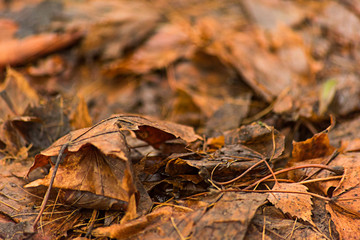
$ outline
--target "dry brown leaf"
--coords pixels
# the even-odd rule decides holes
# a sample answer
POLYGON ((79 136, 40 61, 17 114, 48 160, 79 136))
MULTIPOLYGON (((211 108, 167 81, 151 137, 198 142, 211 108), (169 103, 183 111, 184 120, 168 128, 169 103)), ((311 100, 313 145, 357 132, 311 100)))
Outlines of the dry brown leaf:
POLYGON ((7 70, 7 75, 5 80, 0 86, 0 92, 2 97, 0 99, 0 118, 5 119, 10 116, 18 116, 23 114, 26 108, 30 105, 34 106, 38 104, 40 98, 34 89, 30 85, 29 83, 22 74, 9 67, 7 70), (5 101, 6 97, 8 102, 5 101))
MULTIPOLYGON (((341 195, 348 191, 350 192, 346 194, 352 194, 351 192, 356 194, 359 182, 360 181, 358 175, 359 175, 360 153, 356 152, 352 152, 350 153, 346 153, 340 154, 334 159, 329 163, 329 166, 335 168, 344 168, 344 176, 337 176, 343 179, 338 179, 318 182, 314 183, 317 188, 321 190, 325 194, 331 196, 341 195), (337 190, 333 192, 336 188, 337 190)), ((316 178, 323 178, 334 177, 335 174, 331 172, 323 170, 316 175, 316 178)), ((341 204, 341 201, 338 203, 341 204)), ((351 197, 349 196, 345 198, 351 197)))
POLYGON ((92 119, 89 113, 88 107, 83 96, 79 96, 79 101, 77 105, 76 109, 73 113, 71 119, 72 126, 76 129, 84 128, 89 127, 92 125, 92 119))
POLYGON ((258 208, 265 202, 267 195, 265 194, 251 193, 247 194, 241 193, 234 192, 230 193, 225 193, 223 197, 219 201, 215 203, 213 207, 207 211, 204 215, 196 224, 194 228, 192 237, 195 239, 243 239, 247 231, 248 227, 258 208))
POLYGON ((107 236, 112 238, 121 239, 126 239, 134 235, 138 234, 145 229, 150 226, 152 227, 157 226, 167 221, 169 221, 170 217, 173 213, 173 209, 170 207, 165 207, 158 209, 151 213, 135 220, 128 222, 124 224, 115 224, 109 227, 104 227, 95 229, 92 233, 96 236, 107 236))
POLYGON ((350 168, 346 168, 345 175, 336 188, 332 195, 335 204, 337 205, 345 211, 356 216, 360 219, 360 197, 359 199, 360 193, 360 167, 354 166, 350 168))
POLYGON ((316 134, 311 138, 301 142, 293 142, 293 147, 291 163, 293 163, 300 162, 305 160, 323 157, 329 156, 334 152, 336 148, 331 145, 329 139, 328 135, 328 131, 326 131, 316 134))
POLYGON ((286 193, 286 191, 293 192, 298 192, 307 193, 308 188, 302 184, 296 183, 276 183, 272 189, 272 190, 277 191, 285 191, 283 192, 273 192, 268 196, 268 200, 285 213, 289 213, 291 216, 299 218, 310 223, 315 226, 315 225, 311 218, 312 214, 312 205, 311 196, 309 195, 298 193, 286 193))
POLYGON ((117 124, 121 130, 130 130, 135 132, 136 136, 140 139, 145 141, 156 148, 158 148, 161 144, 168 140, 179 138, 183 140, 188 143, 193 142, 202 138, 194 133, 193 128, 175 123, 172 122, 156 120, 149 117, 143 117, 139 115, 123 114, 121 115, 113 115, 117 120, 117 124))
POLYGON ((350 8, 349 9, 345 6, 339 3, 335 2, 330 2, 325 8, 323 12, 319 18, 319 22, 326 28, 328 29, 329 33, 329 37, 338 42, 344 44, 358 41, 360 39, 360 35, 359 31, 360 21, 356 15, 352 12, 350 8), (342 23, 346 22, 346 28, 342 23))
MULTIPOLYGON (((74 131, 61 138, 46 150, 42 152, 35 157, 35 161, 29 172, 37 168, 45 165, 51 162, 51 158, 58 155, 61 147, 65 144, 69 144, 67 149, 65 158, 59 168, 54 183, 55 188, 85 191, 99 195, 124 201, 124 209, 131 196, 137 191, 134 182, 134 177, 132 172, 130 163, 127 158, 128 152, 124 137, 119 131, 116 123, 117 119, 111 118, 100 123, 91 128, 87 128, 74 131)), ((51 169, 49 174, 43 179, 37 180, 27 185, 29 187, 35 187, 39 185, 44 185, 48 186, 53 169, 51 169)))
POLYGON ((93 57, 98 54, 102 60, 116 59, 122 57, 127 49, 135 47, 147 38, 152 32, 157 25, 160 17, 156 11, 151 5, 137 1, 113 1, 115 0, 103 1, 96 0, 89 2, 85 7, 83 3, 69 2, 66 7, 72 11, 79 13, 73 24, 84 28, 84 17, 88 21, 85 25, 87 30, 87 34, 81 43, 80 50, 83 55, 93 57))
MULTIPOLYGON (((78 190, 84 192, 89 192, 97 195, 120 200, 124 202, 122 208, 125 210, 132 194, 136 191, 134 185, 132 173, 127 163, 127 159, 123 159, 109 156, 107 156, 93 146, 88 144, 86 144, 74 153, 68 152, 67 155, 59 168, 56 175, 53 187, 63 189, 78 190)), ((36 187, 40 185, 48 186, 54 169, 51 169, 48 175, 43 179, 39 179, 27 185, 27 187, 36 187)), ((113 209, 112 203, 104 209, 113 209)), ((66 202, 70 202, 69 197, 66 202)), ((91 207, 90 203, 87 207, 91 207)))
MULTIPOLYGON (((127 130, 134 131, 137 136, 155 146, 170 139, 180 138, 184 141, 195 141, 199 137, 193 132, 192 128, 173 123, 151 120, 140 116, 123 114, 114 116, 103 121, 89 128, 81 129, 72 132, 56 141, 53 145, 36 156, 33 166, 30 168, 29 173, 35 169, 44 166, 49 163, 55 164, 49 159, 58 155, 61 148, 64 144, 68 144, 66 155, 57 172, 54 183, 54 187, 66 190, 74 190, 81 191, 85 200, 84 192, 89 192, 101 196, 118 200, 123 201, 122 208, 126 208, 129 201, 135 201, 132 196, 136 193, 139 198, 136 186, 131 163, 128 159, 129 150, 124 136, 120 131, 127 130)), ((27 187, 35 187, 41 185, 48 186, 53 172, 53 167, 44 179, 39 179, 27 185, 27 187)), ((110 201, 106 209, 112 208, 112 205, 119 205, 119 203, 110 201)), ((92 207, 104 209, 103 204, 92 204, 92 207)), ((74 198, 66 197, 64 199, 68 201, 74 198)), ((133 213, 129 218, 134 218, 133 213)), ((91 201, 96 203, 96 199, 91 201)), ((81 202, 80 206, 85 206, 81 202)), ((131 212, 137 212, 132 209, 131 212)))
POLYGON ((263 124, 255 123, 251 123, 253 124, 241 126, 240 128, 225 132, 225 144, 228 145, 237 144, 241 144, 259 153, 267 158, 276 158, 280 156, 283 152, 285 147, 285 136, 275 129, 272 130, 271 128, 263 124))
POLYGON ((327 211, 331 214, 331 218, 334 223, 336 227, 336 230, 339 232, 340 238, 345 240, 348 239, 359 239, 360 225, 360 221, 359 217, 357 217, 345 211, 337 206, 333 204, 327 204, 326 207, 327 211))
POLYGON ((290 70, 286 68, 277 56, 264 49, 259 42, 256 41, 259 37, 255 30, 251 32, 235 32, 223 34, 223 38, 215 42, 207 47, 207 51, 212 54, 219 56, 220 59, 234 66, 237 71, 241 74, 248 85, 257 93, 267 101, 270 102, 282 92, 285 88, 289 87, 295 78, 290 70))
MULTIPOLYGON (((173 155, 170 156, 171 160, 167 162, 165 170, 169 175, 176 176, 180 175, 184 178, 197 183, 202 179, 207 180, 211 178, 214 180, 223 182, 231 180, 240 175, 254 165, 265 158, 264 156, 242 145, 239 144, 235 145, 231 145, 224 147, 205 157, 197 156, 181 156, 177 157, 173 155), (188 177, 192 174, 192 178, 188 177)), ((260 177, 269 170, 265 164, 261 164, 252 170, 238 181, 237 184, 245 184, 249 181, 260 177)))
POLYGON ((175 25, 168 24, 161 27, 154 36, 153 36, 138 50, 131 56, 127 58, 116 61, 109 66, 106 71, 111 74, 124 74, 132 73, 143 74, 148 72, 153 69, 157 69, 166 67, 178 58, 188 55, 192 51, 192 47, 187 36, 183 32, 181 28, 175 25))
POLYGON ((1 68, 7 65, 16 65, 24 63, 57 50, 62 49, 69 46, 77 41, 82 37, 83 33, 79 32, 72 32, 68 33, 61 34, 49 33, 45 33, 37 35, 27 37, 23 39, 14 39, 0 42, 0 52, 2 53, 0 56, 0 68, 1 68))

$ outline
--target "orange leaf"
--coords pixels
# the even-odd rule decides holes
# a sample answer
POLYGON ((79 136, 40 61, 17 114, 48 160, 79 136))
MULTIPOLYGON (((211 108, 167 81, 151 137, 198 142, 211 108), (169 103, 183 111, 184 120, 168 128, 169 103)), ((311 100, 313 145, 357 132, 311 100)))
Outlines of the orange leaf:
POLYGON ((278 183, 274 185, 272 190, 283 191, 285 192, 273 192, 268 196, 268 200, 285 213, 289 213, 292 216, 300 218, 303 220, 308 222, 315 226, 311 218, 312 212, 312 205, 311 196, 299 193, 286 193, 286 191, 292 192, 296 191, 297 192, 302 192, 307 193, 307 187, 301 184, 297 183, 278 183))

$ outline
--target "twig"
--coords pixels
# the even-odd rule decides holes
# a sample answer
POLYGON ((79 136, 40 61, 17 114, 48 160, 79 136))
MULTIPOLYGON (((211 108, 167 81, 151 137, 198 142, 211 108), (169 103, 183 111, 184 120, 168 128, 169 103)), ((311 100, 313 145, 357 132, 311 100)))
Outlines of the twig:
POLYGON ((194 210, 190 208, 184 206, 168 203, 162 203, 158 202, 154 202, 152 203, 157 205, 164 206, 170 206, 176 208, 178 208, 184 210, 188 212, 193 212, 194 210))
POLYGON ((180 237, 181 240, 185 240, 185 239, 176 225, 173 217, 170 218, 173 225, 173 226, 180 237))
POLYGON ((0 200, 0 203, 4 204, 4 205, 17 211, 21 211, 20 210, 4 202, 0 200))
MULTIPOLYGON (((305 168, 320 168, 328 170, 337 173, 335 174, 340 174, 339 170, 338 169, 334 169, 326 165, 320 164, 306 164, 308 165, 296 166, 280 170, 274 173, 275 175, 279 175, 278 174, 290 171, 305 168)), ((257 185, 263 181, 268 179, 274 175, 269 175, 259 180, 245 188, 244 190, 248 190, 253 187, 257 185)), ((343 173, 344 172, 340 173, 343 174, 343 173)))
POLYGON ((34 222, 33 225, 34 230, 35 230, 40 219, 45 209, 45 207, 49 198, 51 189, 55 179, 58 168, 62 158, 63 154, 65 150, 69 145, 70 143, 68 142, 63 145, 60 150, 56 162, 50 182, 43 200, 42 203, 39 213, 34 222))
MULTIPOLYGON (((331 154, 331 155, 328 156, 321 164, 327 165, 327 164, 338 156, 339 152, 336 148, 331 154)), ((307 180, 311 178, 315 175, 319 173, 322 169, 319 169, 315 171, 304 179, 303 180, 303 181, 307 180)))
POLYGON ((266 226, 266 216, 264 213, 264 221, 263 225, 264 223, 263 227, 262 236, 262 240, 265 240, 266 226))
POLYGON ((265 161, 267 161, 263 159, 252 166, 250 167, 240 175, 237 177, 235 177, 235 178, 225 182, 220 182, 213 180, 211 181, 214 183, 218 185, 226 185, 234 182, 240 179, 241 178, 250 171, 265 161))
POLYGON ((343 178, 342 176, 330 176, 332 177, 320 178, 308 180, 304 180, 298 183, 302 184, 315 183, 313 182, 328 181, 335 180, 343 178))
POLYGON ((291 233, 289 237, 289 239, 293 239, 292 238, 295 228, 298 218, 296 218, 294 222, 293 227, 291 233))
POLYGON ((334 199, 332 198, 325 197, 314 193, 308 192, 293 191, 283 190, 255 190, 237 189, 223 189, 225 190, 221 190, 221 192, 246 192, 265 193, 284 193, 297 194, 310 195, 310 196, 318 198, 328 202, 334 202, 334 199))
POLYGON ((93 230, 96 219, 98 214, 98 210, 96 209, 94 209, 90 220, 88 229, 86 233, 85 238, 88 238, 90 235, 92 230, 93 230))

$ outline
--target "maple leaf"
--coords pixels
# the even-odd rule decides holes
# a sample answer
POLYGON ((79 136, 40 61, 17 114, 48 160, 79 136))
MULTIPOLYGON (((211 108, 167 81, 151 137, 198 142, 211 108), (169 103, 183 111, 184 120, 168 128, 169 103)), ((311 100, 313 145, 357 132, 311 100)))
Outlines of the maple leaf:
POLYGON ((276 183, 272 189, 272 190, 277 191, 284 191, 282 192, 273 192, 268 196, 268 200, 285 213, 289 213, 291 216, 299 218, 310 223, 315 226, 314 222, 313 222, 311 217, 312 213, 312 205, 311 196, 299 193, 292 193, 295 192, 301 192, 306 193, 308 189, 307 187, 301 184, 297 183, 276 183), (285 191, 289 191, 288 193, 285 191))

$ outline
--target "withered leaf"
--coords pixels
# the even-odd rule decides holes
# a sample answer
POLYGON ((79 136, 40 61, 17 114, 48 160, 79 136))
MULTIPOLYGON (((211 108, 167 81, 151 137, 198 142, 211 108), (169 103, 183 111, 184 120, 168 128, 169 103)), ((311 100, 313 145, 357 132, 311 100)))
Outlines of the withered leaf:
MULTIPOLYGON (((140 116, 130 115, 116 115, 100 122, 89 128, 80 129, 72 132, 56 141, 53 145, 36 156, 33 166, 30 168, 29 173, 35 169, 43 166, 49 163, 52 157, 57 156, 61 148, 64 144, 68 144, 65 157, 63 161, 60 165, 54 181, 54 187, 62 189, 73 190, 77 190, 83 192, 89 192, 98 195, 123 201, 125 206, 134 193, 138 194, 132 169, 131 163, 128 159, 129 150, 124 136, 121 131, 126 130, 134 131, 138 137, 146 141, 155 146, 167 140, 179 137, 187 141, 193 141, 199 138, 194 133, 192 128, 179 125, 174 123, 151 120, 140 116)), ((51 169, 49 174, 43 179, 39 179, 27 185, 27 187, 34 187, 40 185, 49 185, 50 178, 52 174, 53 169, 51 169)))
POLYGON ((311 138, 301 142, 293 142, 292 160, 290 161, 293 163, 303 161, 309 159, 324 157, 331 155, 335 150, 336 148, 331 145, 330 146, 330 141, 328 135, 328 131, 324 131, 317 134, 316 134, 311 138))
POLYGON ((241 144, 261 154, 267 158, 276 158, 280 156, 283 152, 285 147, 285 136, 275 129, 271 130, 271 129, 265 126, 258 123, 251 123, 253 124, 243 126, 237 129, 225 132, 225 145, 237 144, 241 144), (274 135, 274 141, 273 138, 273 133, 274 135))
MULTIPOLYGON (((329 196, 336 196, 341 195, 349 190, 350 192, 346 194, 356 194, 359 183, 359 177, 358 177, 360 169, 359 170, 360 158, 360 152, 351 152, 345 153, 340 154, 329 163, 329 167, 336 168, 340 167, 344 169, 344 176, 338 176, 338 179, 316 182, 314 185, 325 194, 329 196)), ((333 177, 336 175, 332 172, 323 170, 316 175, 316 178, 326 178, 333 177)), ((342 203, 342 199, 339 203, 340 204, 342 203)), ((348 196, 347 199, 352 197, 348 196)))
POLYGON ((24 63, 43 55, 47 54, 52 52, 69 46, 77 41, 82 37, 83 33, 81 32, 70 32, 62 34, 50 33, 45 33, 37 35, 27 37, 23 39, 14 39, 6 41, 0 42, 0 52, 2 53, 0 57, 0 68, 9 65, 15 65, 24 63))
POLYGON ((6 78, 4 82, 0 84, 0 92, 1 96, 0 101, 0 118, 4 119, 10 116, 18 116, 23 114, 25 110, 29 105, 34 106, 39 103, 39 97, 35 90, 33 89, 23 75, 16 71, 11 68, 7 68, 7 74, 6 78))
POLYGON ((86 128, 73 131, 54 142, 50 147, 43 151, 35 157, 35 161, 33 165, 28 172, 30 172, 36 168, 41 167, 49 163, 50 157, 58 155, 60 150, 63 145, 69 143, 68 152, 77 152, 82 147, 87 144, 90 144, 101 150, 105 155, 112 155, 121 159, 127 159, 128 150, 126 146, 124 141, 125 141, 116 124, 116 118, 110 118, 100 122, 89 128, 86 128))
MULTIPOLYGON (((210 177, 210 173, 212 173, 213 179, 217 181, 227 181, 232 179, 239 175, 263 159, 265 158, 260 154, 246 147, 239 144, 234 145, 229 145, 216 151, 210 156, 200 159, 194 159, 190 157, 183 156, 181 159, 175 158, 169 161, 166 166, 166 172, 171 175, 180 175, 193 174, 200 175, 204 180, 208 180, 210 177)), ((241 178, 241 182, 245 182, 264 175, 268 170, 265 164, 261 164, 253 169, 250 173, 241 178)))
POLYGON ((346 169, 343 178, 339 183, 332 195, 334 199, 334 203, 344 210, 360 217, 360 198, 359 200, 360 192, 360 167, 354 166, 346 169))
MULTIPOLYGON (((129 165, 127 159, 118 158, 110 155, 107 156, 94 146, 89 144, 84 144, 77 152, 67 152, 66 156, 59 168, 56 175, 53 187, 63 189, 78 190, 84 192, 89 192, 94 194, 124 201, 123 207, 125 210, 125 204, 129 201, 130 195, 136 191, 131 170, 129 165)), ((39 179, 27 185, 27 187, 35 187, 39 185, 43 185, 48 186, 52 175, 53 169, 51 169, 49 174, 43 179, 39 179)), ((107 209, 110 209, 115 202, 111 202, 107 209)), ((69 197, 66 197, 67 202, 70 202, 69 197)), ((87 206, 90 207, 91 203, 87 206)))
POLYGON ((247 194, 235 192, 225 193, 223 197, 219 201, 215 203, 213 207, 207 211, 204 215, 196 224, 194 228, 192 238, 197 239, 243 239, 247 231, 248 226, 254 216, 257 209, 265 202, 267 195, 263 194, 253 193, 247 194))
POLYGON ((268 200, 285 213, 289 213, 292 216, 300 218, 303 220, 308 222, 315 226, 313 222, 311 217, 312 213, 312 205, 311 196, 299 193, 290 193, 291 192, 301 192, 306 193, 308 189, 307 187, 301 184, 297 183, 276 183, 272 189, 273 190, 282 191, 286 192, 273 192, 268 196, 268 200), (289 193, 286 193, 287 190, 289 193))
POLYGON ((334 223, 336 227, 336 229, 339 233, 340 237, 340 239, 357 239, 359 238, 360 226, 360 219, 352 214, 345 211, 341 208, 333 204, 330 204, 326 205, 326 207, 327 211, 331 214, 331 218, 334 223))
POLYGON ((107 227, 98 228, 92 233, 96 236, 107 236, 112 238, 121 239, 125 239, 129 237, 137 234, 142 231, 146 228, 150 226, 157 226, 164 223, 165 221, 169 221, 169 219, 173 212, 173 209, 170 207, 164 207, 159 209, 158 209, 151 213, 140 218, 124 224, 117 224, 107 227))
POLYGON ((193 49, 193 47, 190 43, 189 39, 179 26, 167 24, 158 29, 158 30, 144 45, 128 58, 118 60, 110 65, 107 70, 110 74, 133 73, 145 73, 153 69, 157 69, 165 67, 177 59, 190 53, 193 49))
MULTIPOLYGON (((58 155, 62 145, 69 144, 65 157, 57 172, 54 183, 54 187, 62 189, 78 190, 123 201, 127 203, 132 195, 137 192, 130 163, 127 158, 128 151, 124 137, 119 131, 114 117, 101 122, 93 127, 77 130, 70 133, 61 138, 47 149, 36 156, 35 161, 29 172, 50 162, 51 158, 58 155)), ((39 179, 27 185, 27 187, 34 187, 40 185, 49 185, 50 178, 52 174, 53 169, 51 169, 49 174, 43 179, 39 179)))
POLYGON ((118 115, 112 116, 117 119, 117 124, 121 130, 131 130, 135 132, 136 136, 140 139, 145 141, 156 148, 160 147, 160 144, 168 140, 179 138, 189 143, 201 138, 201 137, 195 134, 193 128, 171 122, 165 121, 156 120, 149 117, 144 117, 137 115, 123 114, 125 115, 118 115))

